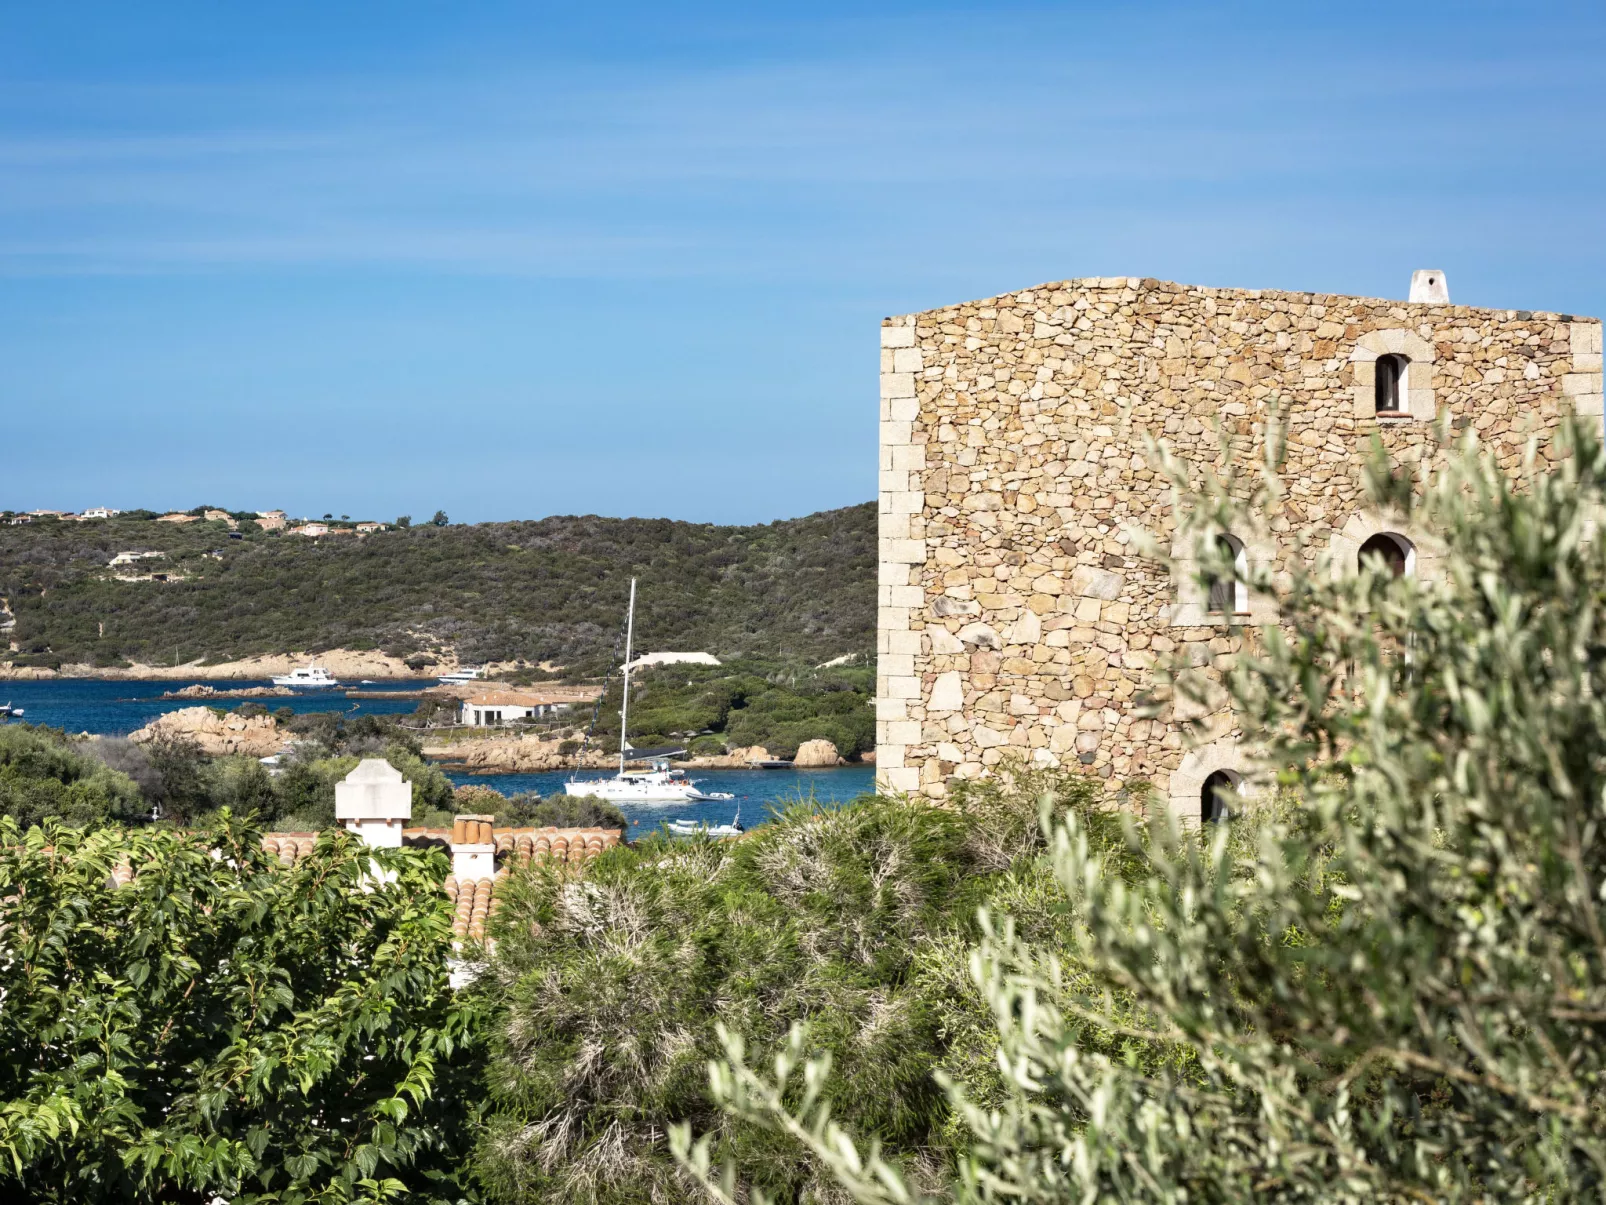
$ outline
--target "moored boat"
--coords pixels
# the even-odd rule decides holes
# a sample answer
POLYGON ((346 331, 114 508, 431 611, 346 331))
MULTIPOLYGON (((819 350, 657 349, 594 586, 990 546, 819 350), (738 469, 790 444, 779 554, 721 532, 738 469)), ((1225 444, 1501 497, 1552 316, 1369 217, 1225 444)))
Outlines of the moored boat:
POLYGON ((315 665, 299 668, 286 675, 276 676, 271 679, 274 686, 309 689, 326 689, 338 687, 340 682, 323 667, 315 665))
POLYGON ((633 577, 631 581, 624 660, 621 717, 621 743, 618 772, 611 777, 595 779, 571 779, 565 783, 565 792, 572 796, 590 796, 617 803, 655 804, 729 800, 735 797, 728 793, 701 791, 693 781, 686 778, 683 771, 671 769, 666 756, 649 761, 650 769, 630 771, 625 768, 629 759, 628 732, 629 678, 633 636, 633 627, 636 581, 633 577))

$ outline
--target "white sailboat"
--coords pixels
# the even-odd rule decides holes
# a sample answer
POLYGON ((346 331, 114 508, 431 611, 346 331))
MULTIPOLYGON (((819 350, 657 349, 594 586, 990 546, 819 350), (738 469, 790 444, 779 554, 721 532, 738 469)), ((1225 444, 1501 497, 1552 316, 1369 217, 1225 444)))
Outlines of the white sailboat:
POLYGON ((731 793, 703 792, 679 770, 671 769, 667 758, 654 759, 647 770, 627 771, 628 749, 626 738, 628 730, 629 676, 632 651, 636 578, 631 580, 623 677, 620 762, 618 772, 612 777, 596 779, 571 779, 565 783, 565 792, 572 796, 592 796, 616 803, 659 804, 730 800, 735 797, 731 793))

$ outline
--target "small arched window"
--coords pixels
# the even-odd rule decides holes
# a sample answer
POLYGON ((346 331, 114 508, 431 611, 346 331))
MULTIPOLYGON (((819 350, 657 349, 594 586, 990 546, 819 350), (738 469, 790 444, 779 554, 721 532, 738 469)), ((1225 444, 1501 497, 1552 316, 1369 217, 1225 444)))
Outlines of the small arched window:
POLYGON ((1385 532, 1374 535, 1363 543, 1357 555, 1358 568, 1366 568, 1368 561, 1381 562, 1394 577, 1404 577, 1413 573, 1415 566, 1415 549, 1410 540, 1398 534, 1385 532))
POLYGON ((1217 823, 1230 819, 1233 803, 1237 800, 1240 777, 1232 771, 1218 770, 1209 775, 1201 787, 1200 812, 1201 823, 1217 823))
POLYGON ((1244 580, 1247 573, 1247 558, 1244 542, 1227 532, 1214 537, 1218 556, 1231 562, 1234 572, 1231 577, 1212 575, 1209 580, 1208 609, 1211 613, 1225 615, 1246 613, 1248 609, 1247 585, 1244 580))
POLYGON ((1403 411, 1402 400, 1405 394, 1408 360, 1403 355, 1390 354, 1379 356, 1375 364, 1375 409, 1378 414, 1397 414, 1403 411))

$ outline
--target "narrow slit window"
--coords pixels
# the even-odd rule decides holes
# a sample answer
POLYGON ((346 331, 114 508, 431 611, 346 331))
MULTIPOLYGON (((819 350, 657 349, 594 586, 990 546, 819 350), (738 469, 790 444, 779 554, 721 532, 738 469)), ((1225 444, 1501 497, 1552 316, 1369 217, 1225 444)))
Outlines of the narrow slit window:
POLYGON ((1243 580, 1247 570, 1245 544, 1232 535, 1223 533, 1216 536, 1215 543, 1219 555, 1233 565, 1232 575, 1212 575, 1209 580, 1208 609, 1213 614, 1227 615, 1247 613, 1247 587, 1243 580))
POLYGON ((1402 356, 1390 354, 1379 357, 1375 365, 1375 407, 1378 414, 1397 414, 1402 412, 1402 402, 1408 361, 1402 356))

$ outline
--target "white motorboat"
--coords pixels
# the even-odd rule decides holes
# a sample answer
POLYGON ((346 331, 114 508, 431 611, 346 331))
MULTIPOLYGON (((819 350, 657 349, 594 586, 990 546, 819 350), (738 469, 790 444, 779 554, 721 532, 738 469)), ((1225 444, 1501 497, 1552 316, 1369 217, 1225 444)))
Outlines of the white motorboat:
POLYGON ((745 833, 745 829, 740 822, 740 812, 739 807, 735 817, 731 823, 711 825, 706 822, 683 819, 668 822, 666 827, 673 836, 696 836, 701 835, 713 838, 738 837, 745 833))
POLYGON ((276 686, 310 689, 325 689, 339 687, 340 683, 323 667, 315 665, 296 669, 287 675, 272 677, 272 683, 276 686))
POLYGON ((623 675, 620 760, 618 773, 610 777, 595 779, 571 779, 565 783, 565 792, 572 796, 590 796, 616 803, 656 804, 730 800, 735 797, 729 793, 703 792, 679 770, 671 769, 667 758, 654 759, 647 770, 627 770, 628 746, 623 738, 628 732, 629 674, 633 636, 633 625, 636 581, 633 577, 631 584, 623 675))
POLYGON ((25 712, 23 708, 16 707, 9 703, 0 706, 0 718, 20 718, 24 716, 25 712))
POLYGON ((437 677, 440 684, 466 684, 478 681, 482 678, 485 672, 484 667, 465 667, 437 677))

